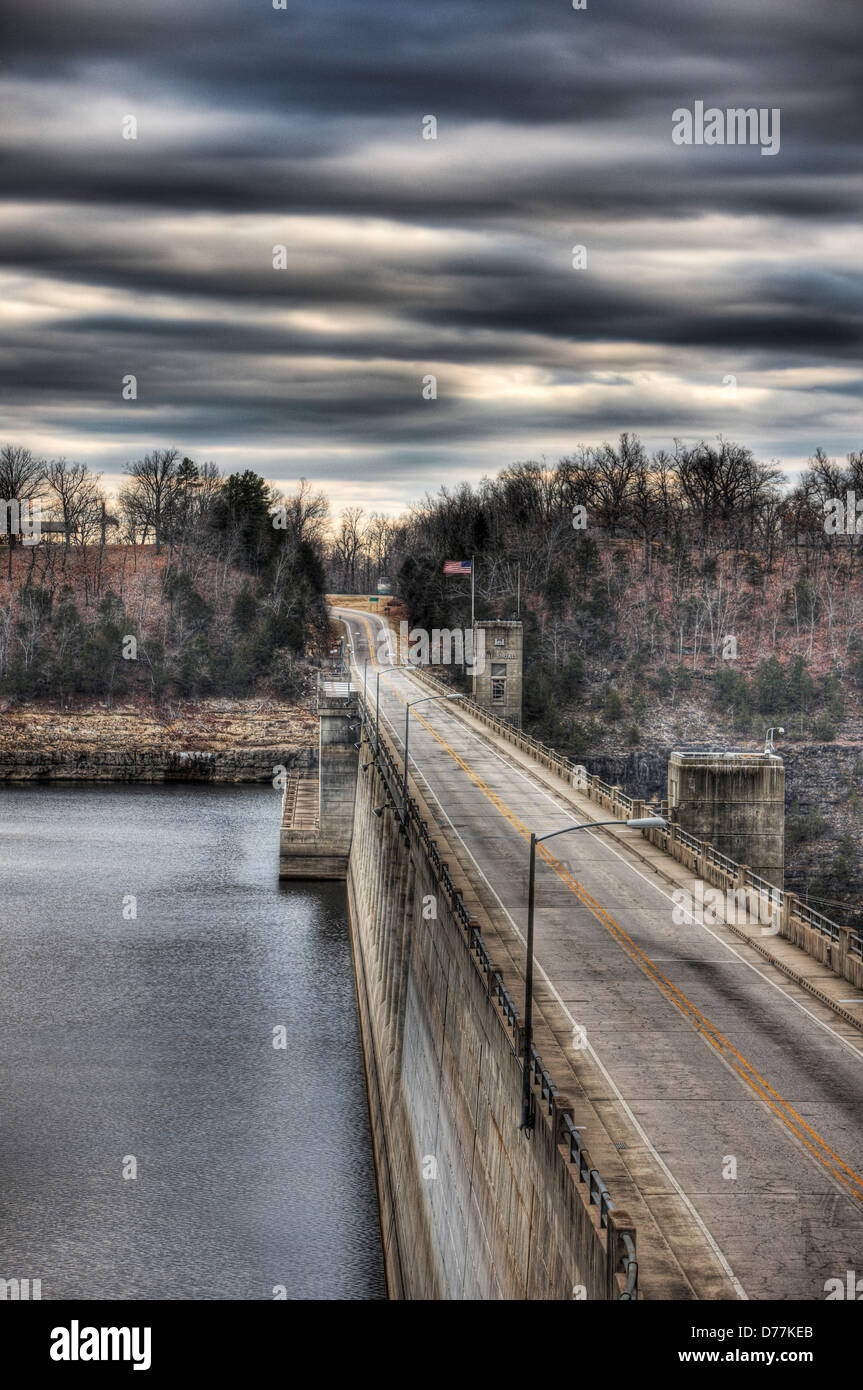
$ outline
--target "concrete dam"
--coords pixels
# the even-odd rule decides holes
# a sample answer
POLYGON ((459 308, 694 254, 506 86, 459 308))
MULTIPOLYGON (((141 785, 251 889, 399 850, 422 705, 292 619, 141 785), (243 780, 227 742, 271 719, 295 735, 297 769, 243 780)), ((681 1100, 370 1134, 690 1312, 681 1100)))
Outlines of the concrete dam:
POLYGON ((676 923, 672 902, 684 888, 745 890, 761 878, 672 822, 667 831, 624 829, 645 807, 595 778, 576 779, 554 755, 467 706, 455 707, 431 676, 379 661, 382 633, 374 616, 344 610, 353 659, 350 679, 321 682, 318 772, 294 771, 284 793, 280 875, 346 879, 389 1296, 395 1299, 613 1300, 820 1297, 822 1284, 863 1260, 863 1192, 859 1082, 863 1037, 851 1000, 863 985, 863 955, 853 932, 835 940, 776 888, 776 927, 740 923, 720 911, 715 925, 676 923), (603 820, 609 813, 621 824, 556 841, 557 856, 539 846, 529 1079, 533 1128, 521 1129, 525 1011, 525 936, 529 829, 603 820), (774 1271, 757 1254, 767 1240, 777 1252, 774 1271), (814 1115, 807 1106, 816 1076, 821 1090, 814 1115))
POLYGON ((439 852, 431 810, 415 793, 410 802, 406 829, 402 822, 403 786, 394 749, 381 729, 378 758, 370 741, 356 749, 363 700, 341 683, 330 683, 321 691, 321 784, 324 830, 291 829, 282 871, 303 876, 346 877, 390 1297, 412 1299, 634 1297, 637 1274, 630 1218, 615 1210, 566 1109, 536 1058, 536 1082, 543 1115, 529 1142, 517 1130, 523 1072, 517 1056, 518 1015, 464 892, 459 890, 439 852), (358 755, 371 758, 361 774, 358 755))

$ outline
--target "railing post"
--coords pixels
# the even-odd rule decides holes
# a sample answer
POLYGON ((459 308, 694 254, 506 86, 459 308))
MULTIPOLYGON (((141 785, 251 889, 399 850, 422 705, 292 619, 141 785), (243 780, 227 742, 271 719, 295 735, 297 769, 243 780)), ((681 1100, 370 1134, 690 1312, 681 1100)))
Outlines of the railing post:
POLYGON ((847 965, 849 954, 849 943, 852 932, 850 928, 840 924, 838 938, 835 942, 831 940, 828 944, 828 960, 831 967, 836 973, 846 978, 850 979, 847 969, 847 965))
POLYGON ((636 1231, 632 1219, 625 1210, 611 1210, 608 1214, 607 1236, 606 1291, 606 1298, 611 1301, 619 1300, 621 1291, 617 1279, 618 1274, 623 1272, 623 1264, 628 1252, 627 1247, 631 1241, 631 1249, 635 1251, 636 1231))

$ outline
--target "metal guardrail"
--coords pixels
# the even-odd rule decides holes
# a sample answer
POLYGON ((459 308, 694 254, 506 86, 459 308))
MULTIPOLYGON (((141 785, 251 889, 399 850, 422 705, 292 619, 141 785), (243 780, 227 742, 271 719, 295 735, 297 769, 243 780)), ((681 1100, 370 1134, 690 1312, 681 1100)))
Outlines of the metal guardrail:
MULTIPOLYGON (((608 1229, 608 1214, 615 1210, 615 1205, 599 1173, 593 1166, 589 1153, 578 1129, 567 1112, 562 1118, 568 1134, 570 1163, 577 1165, 577 1173, 579 1182, 588 1184, 589 1204, 599 1206, 600 1228, 608 1229)), ((637 1300, 637 1284, 638 1270, 635 1243, 627 1231, 622 1236, 625 1253, 623 1261, 623 1269, 626 1276, 626 1283, 621 1295, 621 1301, 637 1300)))
MULTIPOLYGON (((465 906, 461 892, 456 887, 414 799, 407 797, 408 818, 418 834, 434 877, 443 888, 454 914, 465 931, 465 941, 469 954, 490 997, 516 1057, 520 1062, 519 1049, 520 1015, 504 982, 500 971, 495 968, 479 929, 465 906)), ((615 1208, 608 1190, 598 1171, 593 1166, 569 1111, 562 1113, 561 1120, 570 1142, 570 1162, 578 1162, 578 1181, 588 1183, 588 1203, 599 1207, 600 1229, 608 1229, 608 1216, 615 1208)), ((405 789, 403 775, 388 745, 386 733, 378 731, 383 734, 376 749, 369 737, 373 758, 380 761, 381 770, 389 794, 396 806, 404 804, 405 789)), ((538 1089, 548 1115, 553 1116, 558 1091, 536 1048, 531 1046, 531 1065, 534 1084, 538 1089)), ((638 1295, 637 1281, 638 1269, 632 1236, 625 1231, 622 1236, 625 1252, 622 1267, 627 1280, 620 1301, 635 1301, 638 1295)), ((358 703, 367 737, 368 723, 367 705, 357 692, 358 703)))
MULTIPOLYGON (((840 930, 837 924, 833 922, 823 914, 803 903, 798 903, 796 911, 801 920, 818 931, 834 940, 838 941, 840 937, 840 930)), ((863 943, 857 933, 851 932, 849 938, 849 948, 853 954, 860 954, 860 948, 863 943), (854 949, 856 943, 857 950, 854 949)))
MULTIPOLYGON (((723 869, 728 873, 736 876, 739 872, 739 866, 727 856, 718 851, 714 848, 710 847, 708 855, 708 862, 713 864, 723 869)), ((773 889, 774 892, 778 890, 773 889)))

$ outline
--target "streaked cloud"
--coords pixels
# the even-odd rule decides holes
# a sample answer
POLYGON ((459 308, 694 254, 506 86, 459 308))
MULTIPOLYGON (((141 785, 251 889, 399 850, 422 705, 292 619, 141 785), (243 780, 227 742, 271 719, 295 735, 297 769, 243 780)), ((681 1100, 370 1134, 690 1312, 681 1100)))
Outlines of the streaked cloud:
POLYGON ((428 488, 634 429, 651 445, 726 432, 794 470, 818 444, 838 454, 861 446, 858 375, 861 340, 859 78, 853 53, 856 5, 839 0, 826 11, 799 0, 666 0, 661 7, 623 0, 575 12, 556 1, 420 5, 416 0, 329 0, 325 7, 298 0, 286 12, 246 0, 147 1, 121 12, 111 0, 73 0, 50 15, 10 0, 0 143, 0 279, 4 324, 0 355, 5 433, 48 453, 81 458, 118 479, 125 461, 166 442, 227 467, 251 466, 286 484, 303 472, 327 487, 334 501, 397 509, 428 488), (682 148, 671 145, 671 111, 694 101, 782 108, 782 149, 768 161, 752 148, 682 148), (139 378, 139 401, 121 401, 123 374, 139 378), (437 116, 438 140, 421 139, 423 115, 437 116), (422 401, 421 379, 437 376, 438 400, 422 401), (121 120, 135 115, 139 139, 121 139, 121 120), (287 269, 272 269, 273 246, 287 247, 287 269), (587 246, 587 269, 572 269, 575 244, 587 246))

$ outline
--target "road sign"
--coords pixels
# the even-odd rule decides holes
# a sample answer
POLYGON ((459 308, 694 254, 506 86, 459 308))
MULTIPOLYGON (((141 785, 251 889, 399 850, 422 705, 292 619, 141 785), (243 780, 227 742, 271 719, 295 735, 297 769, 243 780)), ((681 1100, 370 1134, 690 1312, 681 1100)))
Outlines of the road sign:
POLYGON ((369 602, 372 603, 378 603, 379 601, 378 597, 374 596, 370 596, 369 598, 369 602))

